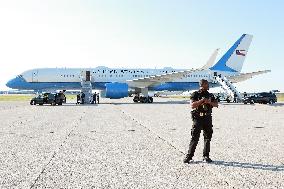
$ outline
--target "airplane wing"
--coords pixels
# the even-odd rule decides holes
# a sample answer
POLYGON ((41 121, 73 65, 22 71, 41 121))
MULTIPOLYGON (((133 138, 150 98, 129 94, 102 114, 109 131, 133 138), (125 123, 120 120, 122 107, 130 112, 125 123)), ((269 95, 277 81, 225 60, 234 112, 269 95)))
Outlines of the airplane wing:
POLYGON ((152 76, 148 77, 135 79, 126 81, 129 86, 135 88, 143 88, 151 86, 162 83, 169 82, 179 79, 182 79, 183 76, 197 71, 208 70, 214 64, 219 51, 219 47, 218 49, 216 49, 210 57, 206 64, 201 68, 199 69, 194 69, 176 72, 169 73, 165 74, 152 76))
POLYGON ((179 71, 175 72, 169 73, 147 77, 130 80, 127 80, 126 82, 130 87, 137 88, 144 88, 158 84, 174 81, 178 79, 182 79, 185 75, 195 72, 204 70, 202 69, 192 69, 190 70, 179 71))
POLYGON ((263 70, 265 71, 260 71, 248 73, 242 73, 238 75, 226 77, 233 83, 235 83, 244 81, 253 77, 257 75, 263 74, 266 73, 271 72, 271 70, 263 70))

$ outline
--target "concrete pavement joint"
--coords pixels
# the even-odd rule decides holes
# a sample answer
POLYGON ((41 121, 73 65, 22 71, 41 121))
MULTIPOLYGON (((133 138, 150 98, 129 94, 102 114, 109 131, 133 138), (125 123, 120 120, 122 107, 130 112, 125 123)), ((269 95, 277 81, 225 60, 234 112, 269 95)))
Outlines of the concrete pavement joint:
MULTIPOLYGON (((57 150, 55 150, 53 154, 47 164, 43 166, 43 168, 39 175, 37 177, 32 184, 30 188, 30 189, 34 188, 34 187, 42 174, 43 174, 46 169, 53 159, 63 146, 66 142, 67 140, 76 128, 77 128, 78 124, 77 121, 71 130, 65 138, 63 142, 62 142, 57 150)), ((83 116, 81 116, 79 120, 82 120, 83 116)), ((85 112, 84 113, 85 115, 85 112)))
POLYGON ((49 161, 46 165, 45 164, 41 172, 40 173, 34 181, 30 188, 30 189, 33 188, 39 179, 40 177, 44 172, 47 167, 51 162, 54 157, 55 157, 56 153, 57 152, 54 152, 49 161))
POLYGON ((184 152, 180 150, 172 144, 162 137, 160 136, 156 133, 150 129, 146 126, 141 123, 136 119, 134 118, 130 115, 123 111, 124 110, 119 109, 123 114, 130 118, 130 120, 132 120, 142 127, 147 130, 161 140, 169 146, 171 147, 183 155, 185 155, 185 153, 184 152))
MULTIPOLYGON (((172 144, 162 137, 160 136, 156 133, 150 129, 146 126, 141 123, 136 119, 119 108, 117 109, 122 112, 125 116, 129 117, 130 119, 131 120, 135 122, 142 127, 147 130, 155 136, 162 141, 167 145, 169 146, 183 155, 185 155, 185 153, 184 152, 180 150, 172 144)), ((178 171, 179 174, 178 174, 176 178, 176 182, 175 185, 179 184, 177 183, 181 175, 181 171, 185 168, 183 167, 181 167, 178 171)))

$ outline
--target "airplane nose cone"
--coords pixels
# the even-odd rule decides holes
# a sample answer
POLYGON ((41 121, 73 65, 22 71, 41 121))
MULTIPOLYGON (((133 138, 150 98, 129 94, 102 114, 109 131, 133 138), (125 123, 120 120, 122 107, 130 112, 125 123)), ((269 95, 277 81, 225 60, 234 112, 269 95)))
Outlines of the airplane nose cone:
POLYGON ((16 78, 9 80, 6 84, 7 87, 12 88, 13 88, 15 84, 15 80, 16 78))
POLYGON ((13 89, 30 89, 31 87, 29 83, 21 76, 18 76, 10 80, 6 83, 6 86, 13 89))
POLYGON ((22 79, 18 76, 10 80, 6 83, 6 86, 13 89, 20 89, 22 84, 23 84, 23 83, 22 79))

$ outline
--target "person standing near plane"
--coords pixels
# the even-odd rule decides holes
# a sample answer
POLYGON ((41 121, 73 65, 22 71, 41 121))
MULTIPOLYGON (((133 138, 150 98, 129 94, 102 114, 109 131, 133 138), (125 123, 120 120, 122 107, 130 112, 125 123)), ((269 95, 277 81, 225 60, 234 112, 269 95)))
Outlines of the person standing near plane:
POLYGON ((80 102, 80 94, 77 94, 76 98, 77 96, 77 103, 75 104, 79 104, 80 102))
POLYGON ((192 94, 190 98, 191 100, 191 106, 193 110, 191 112, 193 123, 191 133, 191 139, 188 152, 184 160, 184 163, 189 163, 191 162, 194 155, 195 150, 198 143, 201 131, 202 129, 203 131, 204 138, 203 161, 208 163, 212 162, 212 161, 209 156, 210 150, 210 143, 212 136, 213 132, 212 117, 212 108, 214 107, 218 107, 218 103, 213 94, 212 94, 208 92, 209 88, 209 84, 207 80, 203 79, 199 82, 200 88, 200 89, 192 94))
POLYGON ((97 102, 97 94, 96 91, 93 95, 93 97, 92 104, 96 104, 97 102))
POLYGON ((237 103, 237 95, 238 94, 234 93, 234 103, 237 103))
POLYGON ((99 93, 97 93, 97 104, 99 104, 99 93))
POLYGON ((81 96, 81 104, 84 104, 85 102, 85 95, 82 91, 81 96))

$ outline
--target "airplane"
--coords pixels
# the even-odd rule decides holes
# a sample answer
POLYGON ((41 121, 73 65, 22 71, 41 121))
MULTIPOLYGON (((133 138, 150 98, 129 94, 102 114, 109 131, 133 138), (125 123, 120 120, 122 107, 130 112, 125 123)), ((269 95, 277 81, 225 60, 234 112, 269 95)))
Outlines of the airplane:
POLYGON ((128 97, 130 91, 135 91, 134 102, 152 103, 154 98, 150 95, 152 91, 182 91, 195 90, 199 89, 199 82, 202 78, 208 80, 210 87, 228 86, 229 89, 235 89, 232 84, 250 79, 254 76, 265 73, 270 72, 270 70, 261 71, 249 73, 241 73, 242 66, 247 55, 253 36, 249 34, 243 34, 220 59, 214 64, 219 48, 215 51, 203 67, 196 69, 175 69, 170 67, 166 67, 162 69, 139 69, 117 68, 110 68, 102 66, 94 68, 41 68, 29 70, 24 72, 7 82, 6 86, 13 89, 41 91, 46 90, 79 90, 83 87, 81 86, 82 76, 82 71, 88 71, 91 75, 91 83, 92 89, 100 90, 104 93, 106 98, 117 99, 128 97))

